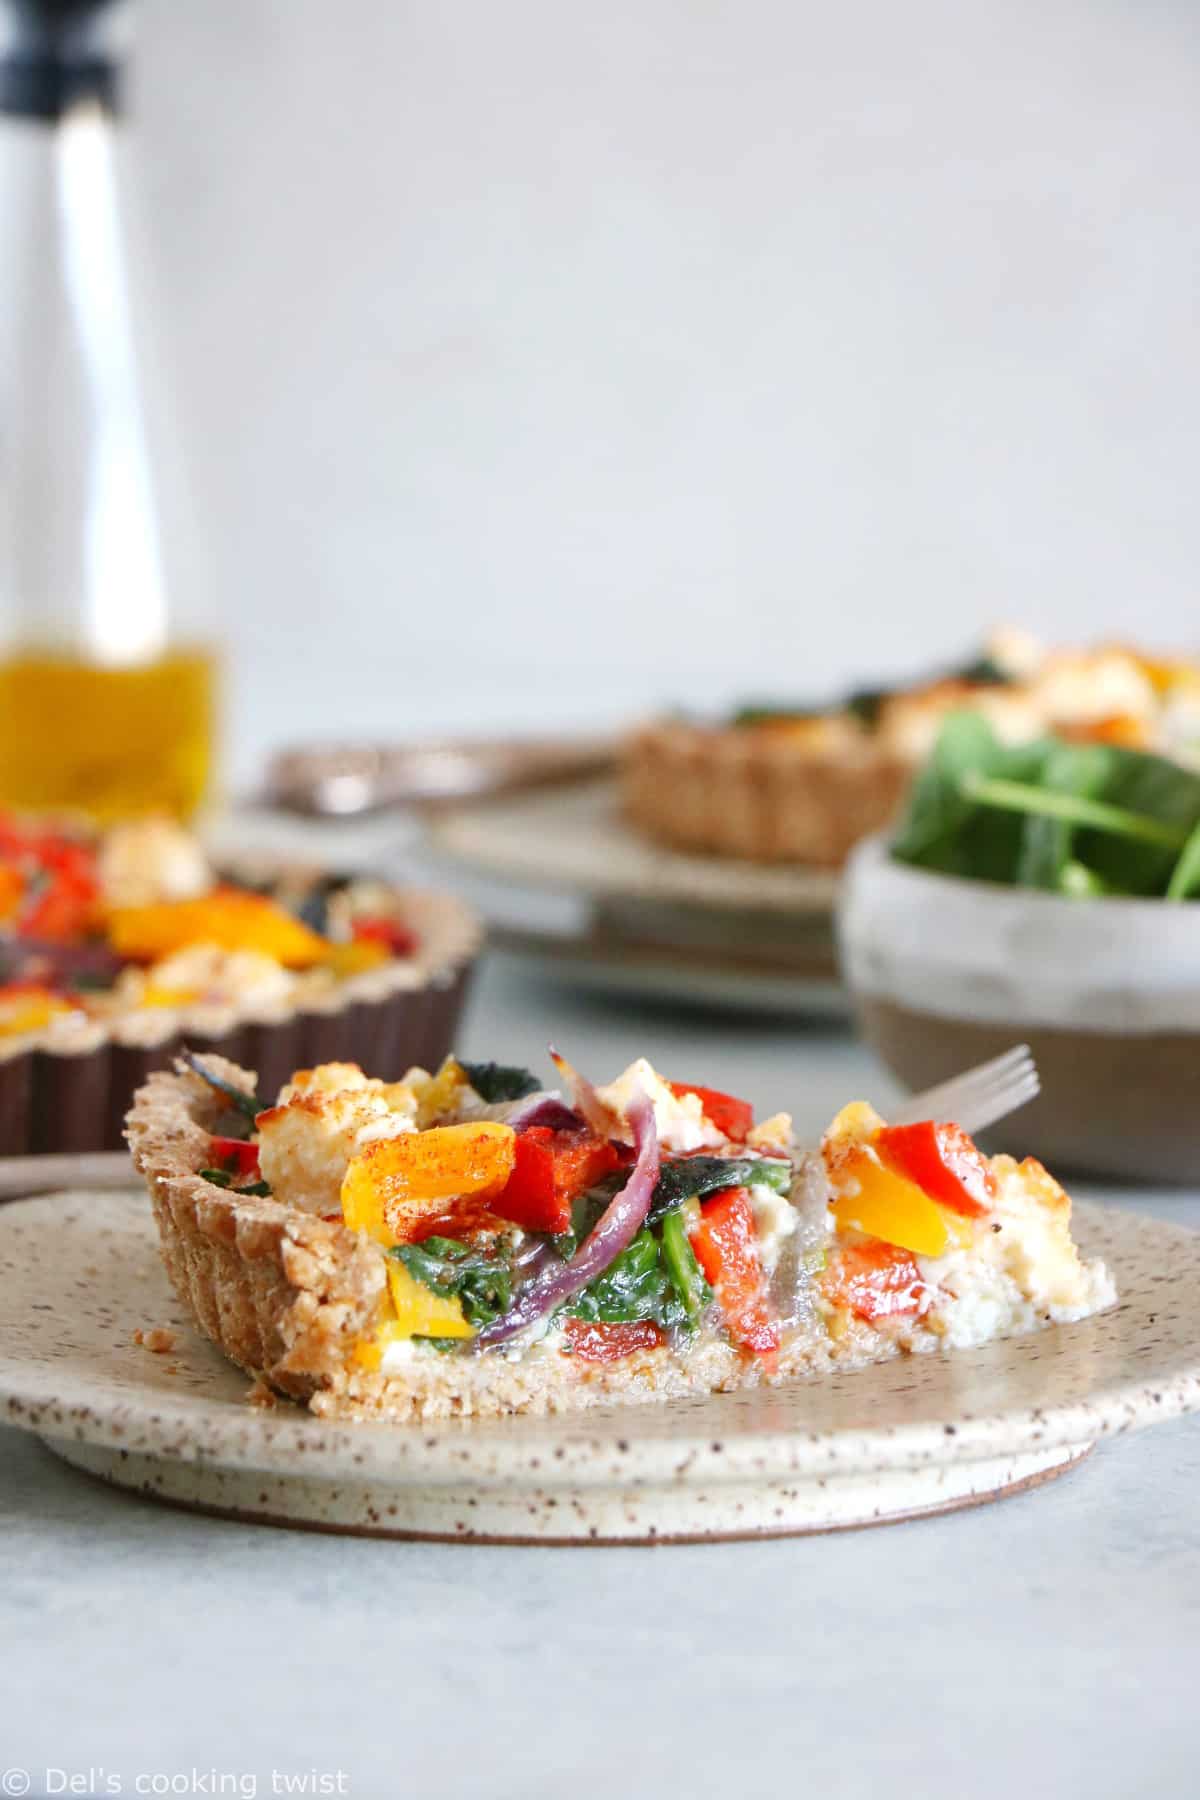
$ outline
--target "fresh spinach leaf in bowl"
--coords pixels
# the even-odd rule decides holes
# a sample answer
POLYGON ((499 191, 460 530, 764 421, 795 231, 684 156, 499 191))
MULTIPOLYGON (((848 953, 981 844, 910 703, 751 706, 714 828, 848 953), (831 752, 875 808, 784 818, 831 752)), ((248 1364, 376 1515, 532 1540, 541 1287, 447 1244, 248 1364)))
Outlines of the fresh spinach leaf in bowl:
POLYGON ((1200 896, 1200 775, 1163 757, 1118 746, 1048 737, 1020 746, 1004 746, 982 715, 964 711, 947 716, 930 758, 918 774, 891 848, 894 859, 943 873, 1043 889, 1074 897, 1121 895, 1181 900, 1200 896))

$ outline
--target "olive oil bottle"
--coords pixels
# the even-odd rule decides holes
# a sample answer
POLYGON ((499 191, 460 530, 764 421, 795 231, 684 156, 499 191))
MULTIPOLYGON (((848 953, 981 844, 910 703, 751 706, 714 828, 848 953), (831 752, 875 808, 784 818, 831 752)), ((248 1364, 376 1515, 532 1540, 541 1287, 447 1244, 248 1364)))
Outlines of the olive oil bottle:
POLYGON ((143 270, 135 253, 137 220, 132 166, 119 108, 122 9, 102 0, 5 0, 0 68, 0 807, 82 809, 102 819, 158 809, 186 817, 199 807, 210 786, 214 728, 215 661, 196 601, 194 558, 161 382, 154 365, 143 270))

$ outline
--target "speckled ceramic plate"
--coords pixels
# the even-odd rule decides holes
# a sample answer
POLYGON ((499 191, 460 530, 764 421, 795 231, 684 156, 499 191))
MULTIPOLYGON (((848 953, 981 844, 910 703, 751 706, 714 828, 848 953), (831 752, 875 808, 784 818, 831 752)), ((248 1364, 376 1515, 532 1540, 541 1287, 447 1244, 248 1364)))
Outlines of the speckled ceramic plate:
POLYGON ((761 865, 735 859, 685 854, 657 846, 633 831, 620 817, 615 783, 591 781, 451 811, 432 824, 433 843, 441 856, 502 878, 630 900, 653 900, 781 915, 831 914, 839 878, 834 871, 797 865, 761 865))
POLYGON ((574 937, 490 923, 489 945, 531 962, 541 973, 571 986, 639 1000, 664 1000, 676 1004, 783 1018, 846 1020, 849 1008, 848 995, 832 971, 800 971, 789 966, 763 967, 737 959, 582 933, 574 937))
POLYGON ((1122 1293, 1119 1306, 1102 1317, 972 1351, 921 1356, 810 1383, 679 1403, 598 1409, 561 1417, 407 1427, 330 1425, 284 1403, 264 1410, 246 1404, 247 1380, 188 1327, 162 1272, 144 1194, 55 1195, 0 1206, 0 1417, 35 1433, 70 1462, 106 1480, 168 1501, 257 1520, 376 1534, 507 1541, 643 1541, 807 1532, 900 1519, 994 1498, 1068 1469, 1099 1439, 1200 1407, 1200 1234, 1114 1210, 1078 1207, 1078 1232, 1085 1249, 1108 1259, 1122 1293), (173 1348, 157 1355, 133 1342, 134 1329, 156 1326, 174 1333, 173 1348))

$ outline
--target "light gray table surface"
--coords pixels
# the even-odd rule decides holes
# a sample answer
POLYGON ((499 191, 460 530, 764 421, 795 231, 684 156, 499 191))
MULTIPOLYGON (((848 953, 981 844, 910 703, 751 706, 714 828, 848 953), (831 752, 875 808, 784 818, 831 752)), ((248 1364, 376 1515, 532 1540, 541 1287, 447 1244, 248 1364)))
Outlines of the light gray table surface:
MULTIPOLYGON (((1198 1791, 1197 1679, 1200 1675, 1200 1425, 1189 1419, 1104 1446, 1071 1476, 1018 1499, 902 1527, 790 1541, 645 1549, 516 1549, 375 1542, 223 1523, 105 1490, 14 1431, 0 1432, 0 1793, 243 1793, 309 1793, 552 1796, 785 1793, 994 1796, 1180 1796, 1198 1791)), ((892 1087, 845 1032, 580 999, 495 957, 482 975, 464 1037, 471 1054, 538 1060, 550 1035, 583 1067, 608 1074, 642 1051, 683 1078, 703 1079, 791 1109, 813 1132, 851 1094, 888 1098, 892 1087)), ((1112 1190, 1109 1199, 1200 1226, 1200 1198, 1112 1190)))

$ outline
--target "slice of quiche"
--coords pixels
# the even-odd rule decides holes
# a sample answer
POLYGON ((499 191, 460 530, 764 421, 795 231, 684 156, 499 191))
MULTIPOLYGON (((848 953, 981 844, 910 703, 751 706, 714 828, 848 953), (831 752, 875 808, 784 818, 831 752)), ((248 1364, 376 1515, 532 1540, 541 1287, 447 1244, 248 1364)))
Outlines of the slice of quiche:
POLYGON ((297 1072, 270 1106, 255 1096, 253 1076, 214 1055, 150 1077, 127 1118, 134 1161, 148 1183, 169 1276, 202 1330, 246 1372, 324 1415, 402 1420, 566 1409, 609 1400, 646 1400, 781 1382, 911 1352, 953 1349, 1088 1316, 1114 1303, 1114 1286, 1102 1263, 1082 1261, 1071 1237, 1069 1197, 1037 1161, 985 1156, 957 1125, 939 1120, 893 1128, 861 1101, 839 1112, 817 1150, 801 1151, 785 1113, 757 1122, 750 1104, 705 1086, 665 1079, 643 1059, 597 1088, 555 1055, 560 1086, 548 1090, 526 1069, 448 1059, 435 1074, 418 1068, 389 1083, 342 1062, 297 1072))

